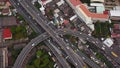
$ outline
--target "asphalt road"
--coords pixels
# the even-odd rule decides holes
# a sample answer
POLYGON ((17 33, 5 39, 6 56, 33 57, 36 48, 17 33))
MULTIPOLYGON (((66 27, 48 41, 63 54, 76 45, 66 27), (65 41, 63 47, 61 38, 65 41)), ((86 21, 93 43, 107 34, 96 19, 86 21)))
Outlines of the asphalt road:
MULTIPOLYGON (((95 46, 98 47, 101 51, 104 51, 105 54, 107 55, 107 57, 108 57, 112 59, 112 61, 115 61, 117 65, 117 63, 120 64, 120 58, 119 57, 116 57, 111 54, 112 50, 109 47, 107 47, 108 46, 99 41, 101 42, 93 37, 78 31, 73 31, 68 29, 61 29, 61 30, 58 30, 58 32, 56 33, 65 35, 64 34, 70 34, 70 35, 73 35, 73 36, 81 38, 90 42, 93 43, 95 46), (105 49, 102 49, 104 47, 105 49), (63 30, 65 30, 63 31, 63 30), (64 32, 64 31, 66 31, 64 32)), ((118 66, 119 66, 119 65, 118 66)))
POLYGON ((21 52, 16 60, 13 68, 22 68, 22 65, 29 52, 33 49, 35 45, 36 45, 40 42, 48 38, 49 36, 46 37, 46 35, 49 35, 46 33, 44 33, 40 35, 36 38, 30 41, 30 42, 21 52))
MULTIPOLYGON (((56 32, 61 35, 62 34, 71 34, 75 36, 83 39, 90 40, 91 39, 91 41, 95 42, 97 40, 95 39, 93 37, 93 39, 89 38, 92 36, 87 37, 89 36, 87 35, 86 34, 75 31, 70 30, 66 29, 62 29, 56 32), (65 31, 64 32, 64 30, 65 30, 65 31)), ((98 45, 97 43, 97 46, 102 46, 100 44, 98 45)), ((85 56, 83 55, 81 54, 81 56, 85 56)), ((88 61, 89 63, 89 60, 85 60, 88 61)), ((101 43, 100 40, 99 43, 101 43)), ((47 34, 47 36, 48 36, 48 35, 47 34)), ((97 42, 98 42, 99 41, 97 41, 97 42)), ((95 43, 94 42, 94 44, 95 44, 95 43)), ((78 54, 79 54, 79 53, 78 52, 78 54)), ((113 57, 114 57, 114 56, 113 55, 113 57)), ((116 58, 116 57, 115 56, 115 58, 116 58)))
MULTIPOLYGON (((90 40, 90 42, 91 42, 97 45, 97 47, 102 48, 102 47, 100 47, 101 44, 101 42, 100 43, 98 41, 96 41, 96 39, 95 40, 90 40), (98 44, 100 45, 98 46, 98 44)), ((53 35, 51 35, 51 33, 49 33, 50 35, 53 36, 55 35, 56 37, 53 37, 54 39, 58 39, 58 38, 55 38, 58 37, 58 35, 56 35, 56 33, 53 31, 52 33, 53 33, 53 35)), ((102 44, 102 46, 104 46, 105 47, 105 50, 107 53, 108 51, 112 51, 108 49, 107 47, 102 44), (107 48, 107 49, 106 48, 107 48)), ((111 55, 113 58, 116 58, 113 55, 111 55)), ((93 38, 87 38, 88 40, 93 38)), ((34 16, 39 16, 39 14, 36 15, 34 16)), ((108 53, 109 54, 110 53, 111 54, 111 52, 108 53)), ((49 27, 47 27, 49 29, 49 27)), ((52 30, 51 28, 50 30, 52 30)), ((49 32, 49 30, 47 32, 49 32)), ((84 38, 86 38, 86 36, 84 38)), ((28 6, 25 6, 28 7, 28 6)), ((59 40, 56 40, 59 41, 59 40)), ((36 19, 37 17, 35 19, 36 19)), ((40 22, 40 21, 38 20, 40 22)), ((46 27, 46 25, 45 26, 46 27)), ((34 13, 34 12, 33 13, 34 13)), ((39 19, 39 18, 38 18, 39 19)), ((47 30, 47 29, 46 29, 47 30)), ((64 43, 63 43, 64 44, 64 43)), ((79 61, 78 61, 79 62, 79 61)), ((118 61, 117 62, 118 62, 118 61)))
POLYGON ((66 55, 69 55, 71 60, 75 63, 74 65, 78 68, 80 68, 86 66, 84 63, 85 62, 80 61, 80 56, 79 58, 75 52, 74 54, 74 51, 66 45, 66 44, 58 35, 51 27, 47 25, 47 21, 43 19, 45 18, 42 17, 44 17, 33 5, 32 6, 30 1, 30 3, 25 1, 20 0, 22 1, 19 2, 25 9, 36 21, 49 35, 59 44, 59 46, 63 47, 64 51, 68 54, 66 55))
MULTIPOLYGON (((21 51, 20 55, 18 57, 14 65, 14 68, 21 67, 22 64, 23 64, 23 62, 30 51, 28 51, 30 49, 32 50, 31 48, 31 43, 36 43, 37 42, 38 43, 35 38, 34 41, 31 42, 21 51), (24 57, 21 59, 22 56, 24 57), (24 53, 26 54, 24 55, 24 53), (28 50, 27 49, 28 49, 28 50), (24 59, 23 59, 24 58, 24 59)), ((82 57, 83 60, 88 64, 94 68, 96 68, 96 67, 99 68, 99 66, 98 66, 86 56, 82 53, 80 51, 75 52, 80 56, 82 57), (83 56, 85 59, 83 59, 83 56)), ((75 31, 73 31, 69 33, 69 31, 66 31, 65 33, 63 29, 61 29, 60 31, 57 31, 57 33, 59 33, 61 35, 61 34, 70 34, 75 31)), ((48 37, 51 37, 49 35, 44 35, 44 40, 47 39, 48 37)), ((43 38, 43 37, 40 37, 41 35, 39 37, 36 38, 39 39, 43 38)), ((32 48, 35 47, 34 45, 32 48)), ((39 41, 39 43, 42 41, 39 41)), ((79 37, 81 37, 80 35, 79 37)), ((35 44, 36 46, 37 44, 35 44)), ((48 46, 49 48, 50 46, 48 46)), ((53 49, 53 47, 51 47, 53 49)), ((53 52, 55 52, 55 50, 53 52)), ((42 34, 43 35, 43 34, 42 34)), ((78 37, 78 36, 77 37, 78 37)), ((43 40, 42 40, 43 41, 43 40)), ((59 53, 58 53, 59 54, 59 53)), ((59 55, 58 55, 59 56, 59 55)))
MULTIPOLYGON (((24 18, 28 23, 31 26, 35 32, 40 34, 45 31, 41 27, 35 24, 36 22, 32 19, 32 17, 24 10, 24 8, 23 9, 22 6, 17 4, 17 0, 10 0, 11 3, 24 18)), ((61 63, 61 65, 63 65, 63 68, 70 68, 70 66, 69 67, 67 61, 63 57, 60 56, 59 58, 59 54, 58 57, 57 57, 58 61, 61 63), (60 60, 61 59, 61 60, 60 60)), ((17 60, 20 60, 15 62, 15 64, 14 64, 15 68, 18 68, 19 67, 19 68, 23 68, 21 67, 22 66, 22 64, 25 58, 22 59, 21 61, 20 58, 21 58, 21 55, 22 53, 24 53, 24 51, 23 52, 21 52, 21 54, 19 56, 20 58, 18 58, 17 60), (20 62, 19 62, 20 61, 20 62)), ((45 44, 49 46, 48 44, 50 43, 48 41, 44 41, 45 42, 45 44)), ((28 52, 25 52, 26 53, 26 56, 23 56, 26 57, 29 51, 27 49, 28 52)), ((30 49, 32 47, 30 46, 30 48, 27 46, 30 49)), ((53 53, 55 52, 55 50, 51 50, 54 51, 53 53)), ((57 56, 56 54, 58 53, 56 53, 54 55, 57 56)), ((39 37, 38 38, 39 38, 39 37)), ((31 42, 30 43, 31 43, 31 42)), ((32 42, 33 43, 33 42, 32 42)), ((35 45, 36 45, 36 44, 35 45)), ((26 48, 25 48, 26 49, 26 48)))

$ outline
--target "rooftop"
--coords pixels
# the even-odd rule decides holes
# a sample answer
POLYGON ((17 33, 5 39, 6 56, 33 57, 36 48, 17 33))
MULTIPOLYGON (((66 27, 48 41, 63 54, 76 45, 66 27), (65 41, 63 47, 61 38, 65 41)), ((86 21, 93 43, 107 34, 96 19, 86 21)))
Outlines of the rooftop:
POLYGON ((112 33, 111 36, 113 38, 120 38, 120 24, 114 24, 114 28, 112 33))
POLYGON ((6 0, 0 0, 0 2, 6 2, 6 0))
POLYGON ((2 13, 9 13, 9 8, 6 8, 2 10, 2 13))
POLYGON ((110 15, 113 16, 120 17, 120 10, 110 10, 110 15))
POLYGON ((64 23, 65 25, 69 23, 69 21, 68 20, 64 20, 64 23))
POLYGON ((114 24, 114 29, 120 29, 120 24, 114 24))
POLYGON ((70 1, 75 7, 80 5, 80 9, 81 7, 82 11, 84 11, 84 12, 88 17, 97 18, 103 18, 108 19, 110 17, 108 15, 104 14, 91 13, 84 4, 83 4, 78 0, 70 0, 70 1))
POLYGON ((104 2, 104 0, 91 0, 91 2, 104 2))
POLYGON ((10 16, 8 17, 0 17, 0 26, 4 26, 2 27, 9 26, 14 26, 18 25, 16 21, 16 18, 14 16, 10 16))
POLYGON ((113 40, 111 38, 107 38, 103 43, 107 45, 109 47, 111 47, 113 44, 113 40))
POLYGON ((75 6, 82 4, 80 1, 81 0, 70 0, 71 3, 75 6))
POLYGON ((11 39, 12 38, 12 34, 9 28, 7 28, 3 30, 3 38, 6 39, 11 39))

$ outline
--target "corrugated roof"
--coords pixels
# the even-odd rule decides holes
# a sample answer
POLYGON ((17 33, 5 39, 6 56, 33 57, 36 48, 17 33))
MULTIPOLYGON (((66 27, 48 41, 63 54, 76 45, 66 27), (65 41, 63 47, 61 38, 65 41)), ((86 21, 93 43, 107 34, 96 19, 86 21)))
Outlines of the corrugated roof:
POLYGON ((70 0, 71 3, 75 6, 82 4, 80 1, 81 0, 70 0))
POLYGON ((12 34, 9 28, 7 28, 3 30, 3 38, 6 39, 11 39, 12 38, 12 34))
POLYGON ((114 24, 114 29, 120 29, 120 24, 114 24))
POLYGON ((6 2, 6 0, 0 0, 0 2, 6 2))
POLYGON ((7 17, 0 17, 0 26, 4 26, 2 27, 9 26, 14 26, 18 25, 15 17, 14 16, 11 16, 7 17))
POLYGON ((69 21, 68 20, 64 20, 64 23, 65 25, 69 23, 69 21))

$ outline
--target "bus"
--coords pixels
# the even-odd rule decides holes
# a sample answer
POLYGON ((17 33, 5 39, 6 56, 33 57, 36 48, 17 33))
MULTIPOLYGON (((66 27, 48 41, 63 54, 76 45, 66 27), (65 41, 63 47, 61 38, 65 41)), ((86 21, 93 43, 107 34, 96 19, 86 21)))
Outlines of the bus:
POLYGON ((114 57, 118 57, 118 55, 112 51, 111 53, 114 57))

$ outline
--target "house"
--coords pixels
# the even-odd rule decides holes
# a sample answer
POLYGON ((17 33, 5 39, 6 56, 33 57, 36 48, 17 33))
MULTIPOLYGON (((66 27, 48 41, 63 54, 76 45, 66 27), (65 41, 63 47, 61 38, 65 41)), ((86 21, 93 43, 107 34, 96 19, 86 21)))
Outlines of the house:
POLYGON ((3 31, 3 38, 4 40, 8 39, 12 39, 12 34, 10 29, 9 28, 5 28, 3 31))
POLYGON ((112 10, 114 8, 112 7, 119 6, 120 4, 119 0, 105 0, 104 5, 105 5, 105 9, 108 10, 112 10))
POLYGON ((5 8, 6 6, 6 0, 0 0, 0 8, 5 8))
POLYGON ((114 24, 114 27, 112 31, 111 37, 114 38, 120 38, 120 24, 114 24))
POLYGON ((69 24, 69 20, 64 20, 64 22, 62 22, 66 25, 69 24))
POLYGON ((7 0, 0 0, 0 6, 1 6, 5 5, 6 1, 7 0))
POLYGON ((10 9, 9 8, 5 8, 3 9, 2 10, 2 15, 8 15, 10 13, 10 9))
POLYGON ((17 26, 18 25, 15 17, 14 16, 11 16, 7 17, 0 17, 0 27, 4 27, 17 26))
POLYGON ((12 6, 11 5, 11 4, 8 0, 6 3, 7 8, 8 7, 12 6))

